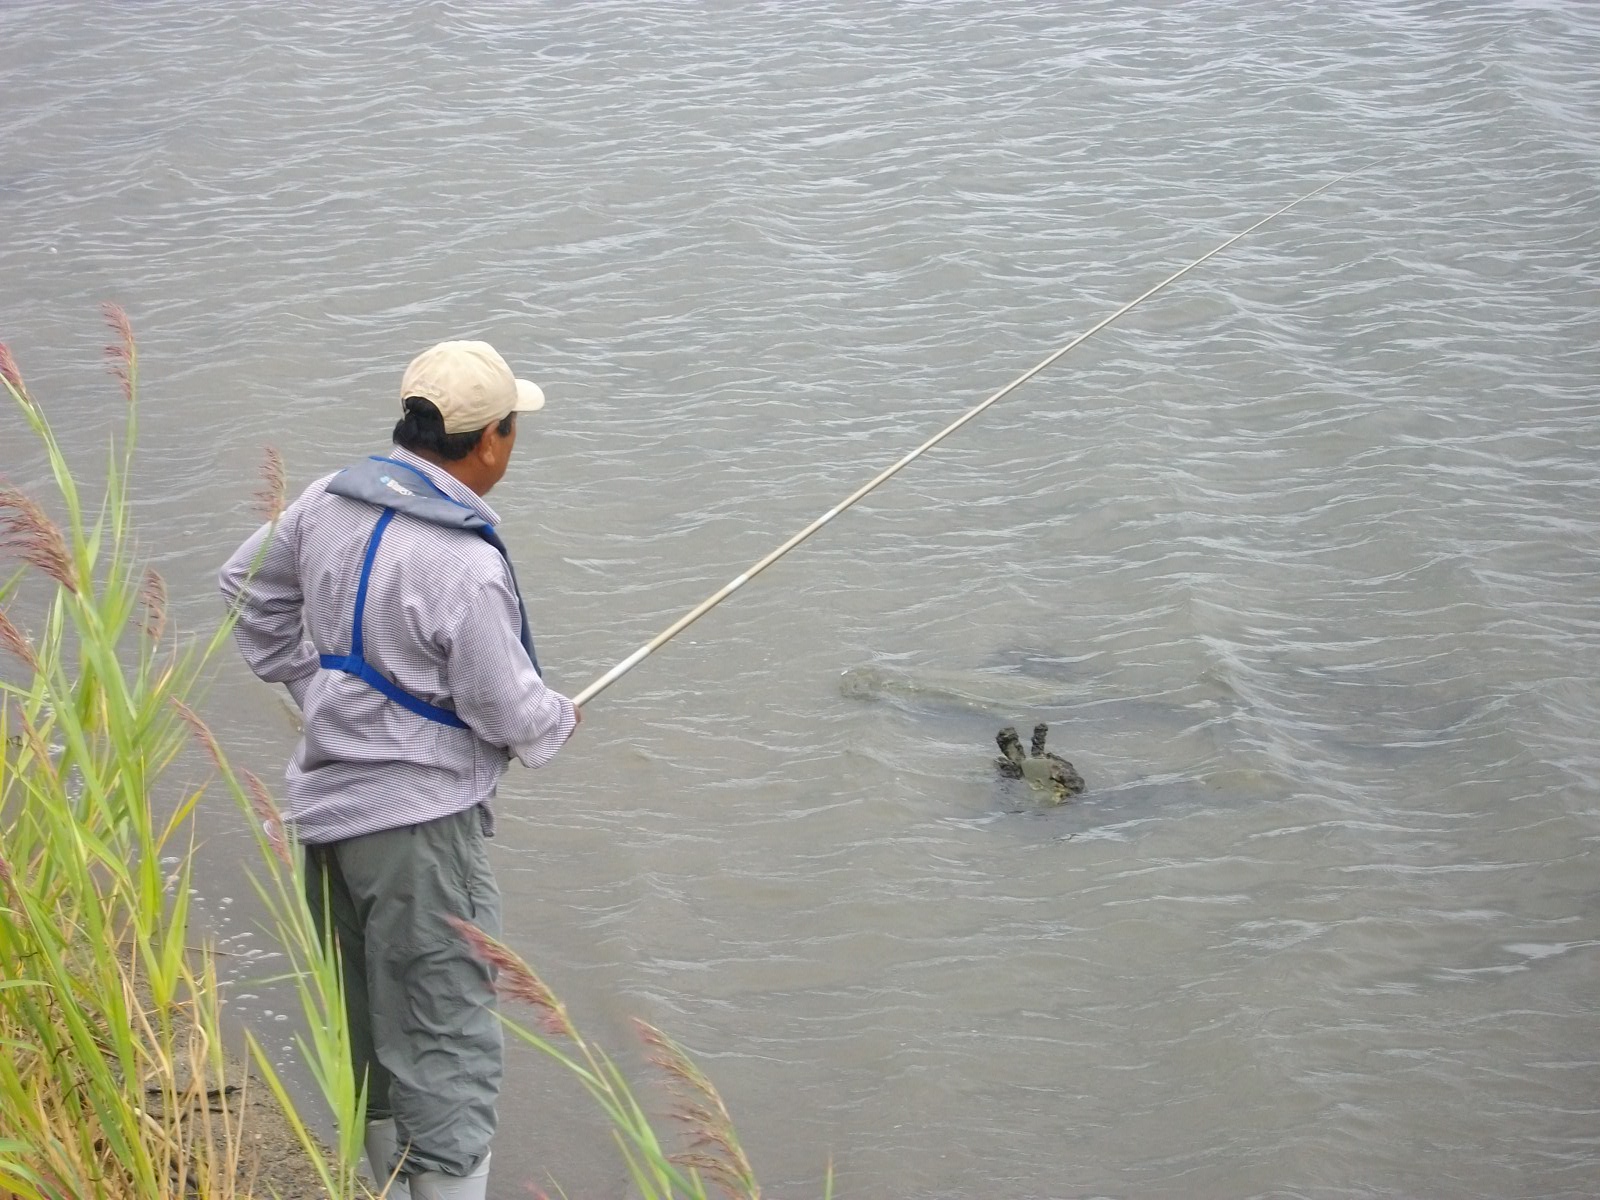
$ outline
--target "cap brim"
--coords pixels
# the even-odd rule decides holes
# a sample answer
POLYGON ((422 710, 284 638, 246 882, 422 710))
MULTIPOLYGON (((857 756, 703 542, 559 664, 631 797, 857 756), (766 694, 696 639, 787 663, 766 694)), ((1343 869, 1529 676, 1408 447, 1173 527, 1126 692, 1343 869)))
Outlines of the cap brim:
POLYGON ((527 380, 516 379, 517 402, 513 411, 522 412, 530 412, 537 411, 543 408, 545 404, 545 397, 541 387, 527 380))

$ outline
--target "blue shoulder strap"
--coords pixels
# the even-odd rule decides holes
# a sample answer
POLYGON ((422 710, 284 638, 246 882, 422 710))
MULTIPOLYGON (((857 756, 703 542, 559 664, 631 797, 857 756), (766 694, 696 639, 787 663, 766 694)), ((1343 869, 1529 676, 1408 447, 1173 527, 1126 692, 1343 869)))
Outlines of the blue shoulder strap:
POLYGON ((322 667, 354 675, 391 700, 419 716, 455 728, 468 727, 453 711, 434 705, 400 688, 380 673, 365 659, 362 629, 366 597, 371 570, 381 538, 395 514, 395 509, 385 509, 378 518, 368 542, 360 574, 354 612, 351 652, 344 656, 319 654, 319 662, 322 667))
POLYGON ((353 617, 351 650, 348 655, 319 655, 320 666, 356 676, 399 705, 424 718, 455 728, 468 727, 453 711, 432 704, 398 687, 374 668, 364 657, 363 620, 370 575, 381 538, 397 512, 445 527, 472 531, 487 540, 504 558, 519 608, 521 642, 535 671, 539 672, 524 604, 507 549, 491 525, 471 509, 448 497, 421 472, 397 460, 374 456, 339 473, 328 483, 326 491, 379 506, 382 510, 369 537, 359 577, 353 617), (422 487, 409 487, 395 478, 394 471, 405 471, 407 480, 422 487))

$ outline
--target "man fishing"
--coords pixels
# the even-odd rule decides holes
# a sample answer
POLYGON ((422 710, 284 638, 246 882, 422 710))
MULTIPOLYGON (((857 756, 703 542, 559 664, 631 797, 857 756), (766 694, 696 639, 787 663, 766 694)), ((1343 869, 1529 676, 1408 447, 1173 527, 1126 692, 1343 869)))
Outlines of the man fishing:
POLYGON ((482 499, 504 476, 516 442, 519 415, 541 409, 545 396, 484 342, 451 340, 419 354, 404 372, 393 449, 317 481, 284 511, 275 533, 265 525, 244 542, 221 570, 220 590, 239 615, 234 635, 249 666, 264 681, 284 684, 304 714, 304 734, 287 769, 287 816, 305 850, 307 899, 320 925, 332 930, 340 948, 357 1081, 368 1084, 366 1153, 378 1181, 397 1175, 389 1193, 419 1200, 480 1200, 485 1196, 502 1069, 502 1044, 491 975, 448 922, 456 917, 499 935, 499 893, 485 854, 497 785, 513 755, 530 768, 548 763, 581 721, 580 709, 541 680, 525 608, 493 511, 482 499))

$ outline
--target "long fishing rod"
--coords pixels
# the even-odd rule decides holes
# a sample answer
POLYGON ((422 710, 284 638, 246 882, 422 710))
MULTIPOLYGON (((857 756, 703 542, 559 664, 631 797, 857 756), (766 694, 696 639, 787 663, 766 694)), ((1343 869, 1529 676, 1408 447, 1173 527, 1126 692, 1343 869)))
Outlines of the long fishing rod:
POLYGON ((667 628, 604 673, 572 698, 580 708, 650 655, 753 578, 917 458, 1101 330, 1211 258, 1284 213, 1372 165, 1339 176, 1296 199, 1238 233, 1136 297, 1057 350, 875 476, 865 484, 672 623, 667 628))

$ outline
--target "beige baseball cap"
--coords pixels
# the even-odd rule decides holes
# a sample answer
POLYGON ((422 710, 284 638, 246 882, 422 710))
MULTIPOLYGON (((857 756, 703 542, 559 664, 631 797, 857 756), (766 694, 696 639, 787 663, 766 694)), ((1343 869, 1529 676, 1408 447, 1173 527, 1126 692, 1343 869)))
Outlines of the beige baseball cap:
POLYGON ((484 341, 444 341, 423 352, 411 361, 403 376, 400 394, 403 409, 404 399, 414 396, 430 400, 441 413, 445 434, 475 432, 501 420, 511 412, 539 411, 546 401, 542 390, 533 382, 516 378, 503 357, 484 341))

